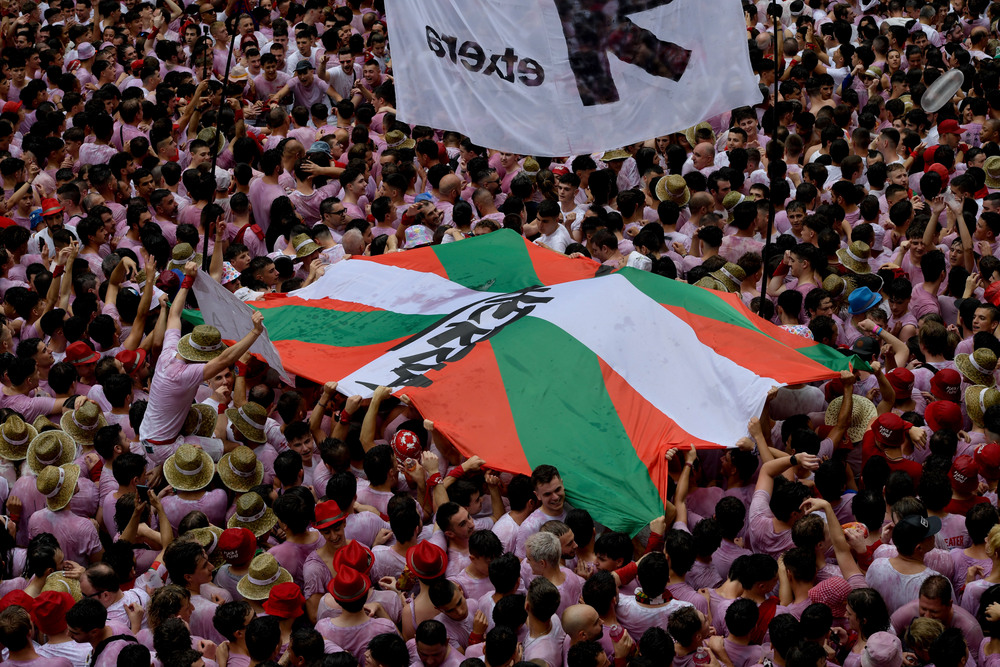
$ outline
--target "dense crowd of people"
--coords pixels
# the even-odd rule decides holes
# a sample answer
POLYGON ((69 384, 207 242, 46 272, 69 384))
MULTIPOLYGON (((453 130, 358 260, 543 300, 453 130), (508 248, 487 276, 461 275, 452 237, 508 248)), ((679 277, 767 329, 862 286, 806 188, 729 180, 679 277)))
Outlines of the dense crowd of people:
MULTIPOLYGON (((983 0, 800 0, 744 4, 749 56, 763 99, 687 129, 595 155, 528 157, 483 147, 449 129, 407 125, 396 118, 392 60, 382 0, 229 1, 5 0, 0 5, 0 300, 0 658, 14 667, 526 667, 752 667, 997 667, 1000 663, 1000 368, 1000 3, 983 0), (342 395, 328 378, 282 380, 248 350, 265 330, 259 311, 242 339, 229 343, 199 320, 192 287, 214 279, 244 302, 310 285, 337 262, 468 239, 503 229, 554 252, 592 262, 595 276, 629 267, 739 296, 757 317, 864 361, 826 382, 774 388, 743 438, 721 450, 671 449, 665 511, 636 536, 614 531, 571 503, 555 460, 524 475, 458 448, 404 398, 381 386, 369 398, 342 395), (954 78, 952 99, 920 105, 954 78)), ((621 3, 594 3, 587 11, 622 11, 621 3)))

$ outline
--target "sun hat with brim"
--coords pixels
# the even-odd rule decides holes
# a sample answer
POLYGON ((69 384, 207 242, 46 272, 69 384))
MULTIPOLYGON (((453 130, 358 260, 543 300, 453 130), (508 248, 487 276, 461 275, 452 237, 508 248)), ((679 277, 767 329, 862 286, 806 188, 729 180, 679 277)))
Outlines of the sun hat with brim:
POLYGON ((218 417, 218 413, 211 406, 201 403, 192 405, 181 431, 182 435, 192 435, 202 437, 212 437, 215 430, 218 417))
POLYGON ((711 144, 715 145, 717 138, 714 131, 709 123, 703 121, 694 126, 688 128, 683 131, 683 133, 688 143, 692 149, 696 146, 696 133, 700 130, 707 130, 711 132, 711 144))
POLYGON ((76 602, 83 598, 79 580, 69 578, 62 572, 54 572, 46 578, 42 588, 42 592, 46 592, 51 591, 67 593, 71 595, 76 602))
POLYGON ((214 127, 207 127, 198 132, 197 138, 206 143, 211 147, 213 140, 216 144, 216 154, 221 155, 227 144, 224 134, 218 133, 214 127))
POLYGON ((204 488, 210 483, 215 471, 215 465, 210 455, 203 450, 190 444, 184 443, 166 461, 163 466, 163 474, 169 484, 179 491, 196 491, 204 488))
POLYGON ((374 563, 374 556, 372 551, 366 546, 362 544, 357 540, 352 540, 346 545, 337 551, 332 562, 333 570, 339 572, 343 566, 352 569, 364 574, 368 574, 374 563))
POLYGON ((605 152, 601 157, 601 161, 605 162, 628 159, 631 155, 625 149, 613 149, 605 152))
POLYGON ((220 282, 222 285, 226 285, 240 278, 240 272, 229 262, 223 262, 223 274, 220 282))
POLYGON ((861 241, 854 241, 846 248, 841 249, 836 252, 838 259, 843 266, 855 274, 866 274, 871 272, 869 261, 871 250, 869 245, 861 241))
POLYGON ((88 400, 81 407, 63 414, 60 421, 61 428, 72 437, 79 445, 93 445, 96 432, 108 424, 98 405, 88 400))
POLYGON ((177 351, 185 360, 202 363, 210 361, 222 354, 229 347, 222 341, 220 332, 215 327, 208 325, 197 325, 190 333, 180 338, 177 347, 177 351))
POLYGON ((59 426, 49 419, 44 415, 38 415, 32 423, 32 425, 36 430, 39 433, 50 430, 59 430, 59 426))
POLYGON ((992 156, 986 159, 983 168, 986 176, 985 183, 988 188, 1000 189, 1000 156, 992 156))
POLYGON ((50 198, 42 200, 42 216, 45 217, 58 214, 64 212, 64 208, 59 204, 57 199, 50 198))
POLYGON ((271 587, 267 600, 262 605, 265 612, 270 616, 285 619, 294 619, 305 613, 306 600, 299 585, 293 582, 284 582, 271 587))
POLYGON ((861 667, 899 667, 903 662, 902 646, 900 639, 893 634, 884 631, 874 633, 868 639, 861 655, 861 667))
POLYGON ((405 234, 404 249, 411 249, 433 243, 433 233, 429 228, 424 225, 417 224, 406 227, 405 234))
POLYGON ((415 147, 416 143, 412 138, 408 137, 400 130, 394 130, 385 134, 384 138, 387 148, 402 149, 411 149, 415 147))
POLYGON ((168 263, 168 270, 177 269, 183 269, 187 262, 194 262, 200 266, 202 263, 202 255, 196 252, 194 248, 188 243, 180 243, 173 248, 172 252, 171 259, 168 263))
POLYGON ((724 266, 716 271, 711 272, 709 275, 725 287, 727 292, 735 293, 740 291, 741 284, 745 277, 745 273, 743 269, 735 263, 727 262, 724 266))
POLYGON ((225 556, 217 547, 224 529, 211 525, 206 527, 193 529, 185 533, 185 537, 189 536, 203 547, 213 567, 217 568, 225 563, 225 556))
POLYGON ((236 510, 232 517, 228 520, 227 527, 232 528, 247 528, 258 538, 269 533, 276 526, 277 519, 271 508, 266 505, 260 495, 254 492, 248 492, 241 495, 236 502, 236 510))
POLYGON ((339 602, 354 602, 366 598, 371 588, 371 582, 367 575, 348 567, 338 570, 336 576, 327 584, 327 591, 339 602))
POLYGON ((998 361, 995 353, 990 348, 978 348, 971 354, 959 354, 955 356, 955 366, 970 383, 977 385, 993 386, 995 382, 994 374, 998 361))
POLYGON ((295 251, 297 259, 303 259, 317 252, 321 249, 319 245, 315 243, 309 235, 305 233, 292 236, 292 245, 295 251))
POLYGON ((686 181, 681 175, 669 175, 658 180, 655 189, 655 195, 659 201, 671 201, 682 207, 687 205, 690 199, 691 193, 686 181))
MULTIPOLYGON (((871 424, 878 416, 877 408, 873 402, 864 396, 854 395, 852 403, 852 413, 847 432, 848 437, 854 444, 862 441, 871 424)), ((832 426, 837 423, 840 410, 843 400, 843 396, 838 396, 829 402, 824 418, 825 425, 832 426)))
POLYGON ((254 452, 248 446, 241 445, 220 457, 217 467, 217 471, 224 485, 228 488, 239 493, 247 492, 255 486, 261 483, 263 476, 263 464, 257 458, 254 452))
POLYGON ((126 374, 133 375, 144 363, 147 355, 146 351, 140 348, 136 350, 122 350, 115 355, 115 359, 121 363, 126 374))
POLYGON ((315 520, 312 526, 318 530, 323 530, 346 520, 347 516, 346 512, 342 510, 337 502, 333 500, 327 500, 316 505, 315 512, 315 520))
POLYGON ((24 460, 27 456, 29 444, 38 434, 36 429, 22 420, 20 416, 13 414, 5 421, 0 429, 0 457, 10 461, 17 461, 24 460))
POLYGON ((852 293, 856 286, 854 282, 851 278, 834 274, 829 274, 823 281, 822 288, 830 293, 831 297, 836 298, 843 296, 848 296, 852 293))
POLYGON ((76 365, 82 365, 94 363, 100 360, 100 355, 88 345, 82 341, 77 341, 67 346, 64 361, 76 365))
POLYGON ((722 205, 727 212, 727 222, 732 223, 734 219, 734 215, 733 212, 736 206, 746 201, 746 197, 742 193, 735 191, 731 191, 723 197, 722 205))
POLYGON ((715 291, 725 292, 729 292, 725 285, 718 280, 711 276, 704 276, 697 281, 693 285, 715 291))
POLYGON ((966 412, 974 425, 980 428, 984 427, 985 413, 988 408, 994 405, 1000 404, 1000 392, 994 387, 989 387, 982 385, 974 385, 966 388, 964 396, 966 412))
POLYGON ((418 544, 408 549, 406 555, 406 564, 411 573, 420 579, 427 580, 436 579, 445 575, 448 563, 447 553, 437 545, 427 540, 421 540, 418 544))
POLYGON ((293 578, 288 571, 279 565, 274 556, 268 553, 263 553, 256 556, 251 562, 248 573, 237 584, 237 592, 247 600, 262 601, 268 599, 271 589, 280 584, 291 582, 293 578))
POLYGON ((230 408, 226 410, 226 415, 233 427, 246 439, 256 443, 262 443, 267 440, 263 430, 266 424, 267 412, 265 408, 254 402, 248 402, 238 408, 230 408))
POLYGON ((848 312, 852 315, 858 315, 866 312, 881 302, 882 298, 880 294, 874 293, 866 286, 862 286, 852 291, 848 299, 848 312))
POLYGON ((59 466, 48 466, 43 469, 36 479, 36 489, 46 500, 46 507, 53 511, 61 510, 69 504, 76 490, 76 486, 80 475, 80 468, 75 464, 69 463, 59 466))
POLYGON ((75 460, 78 450, 76 443, 70 435, 60 430, 52 430, 39 433, 29 444, 26 459, 29 468, 38 475, 47 466, 60 466, 71 463, 75 460))

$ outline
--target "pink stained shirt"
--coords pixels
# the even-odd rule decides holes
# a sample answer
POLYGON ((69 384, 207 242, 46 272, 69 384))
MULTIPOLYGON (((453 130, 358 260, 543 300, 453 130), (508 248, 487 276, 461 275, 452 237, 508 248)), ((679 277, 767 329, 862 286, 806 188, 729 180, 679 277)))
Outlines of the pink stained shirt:
POLYGON ((771 555, 776 558, 793 546, 790 529, 776 534, 773 525, 773 516, 769 507, 770 494, 763 490, 755 490, 748 513, 748 533, 751 539, 751 545, 754 551, 771 555))
POLYGON ((910 310, 917 320, 927 314, 934 313, 941 315, 941 310, 940 303, 936 296, 931 294, 924 289, 921 282, 913 285, 910 304, 910 310))
POLYGON ((378 617, 367 619, 364 623, 355 626, 343 627, 334 624, 331 619, 325 618, 317 622, 315 628, 324 638, 340 646, 361 662, 364 658, 368 644, 376 635, 387 633, 397 634, 397 628, 392 622, 383 618, 378 617))
POLYGON ((405 557, 399 554, 390 547, 385 545, 380 545, 373 548, 374 561, 371 573, 371 577, 374 581, 386 576, 399 577, 402 573, 406 565, 405 557))
MULTIPOLYGON (((270 209, 274 200, 282 196, 288 196, 285 188, 280 185, 269 184, 260 179, 256 179, 250 182, 248 198, 252 207, 255 223, 260 227, 262 231, 266 232, 270 223, 270 209)), ((252 234, 249 230, 247 236, 252 234)))
POLYGON ((56 512, 43 508, 31 516, 28 533, 30 539, 42 533, 50 533, 55 536, 64 554, 65 559, 81 564, 90 563, 90 556, 101 551, 102 547, 97 530, 91 520, 77 515, 66 509, 56 512))
POLYGON ((215 489, 206 492, 201 498, 190 500, 183 499, 175 495, 165 496, 163 506, 172 527, 177 530, 180 522, 186 515, 195 510, 204 512, 212 525, 225 526, 228 498, 225 491, 221 489, 215 489))
MULTIPOLYGON (((346 540, 356 540, 367 547, 372 548, 380 530, 390 528, 389 524, 379 516, 371 512, 358 512, 347 516, 345 534, 346 540)), ((322 494, 324 487, 317 489, 318 493, 322 494)), ((314 488, 316 478, 314 475, 314 488)))
POLYGON ((550 667, 561 667, 563 663, 563 646, 566 636, 558 618, 554 616, 551 619, 551 627, 549 633, 533 638, 529 633, 523 642, 524 655, 523 660, 536 662, 540 660, 550 667))
POLYGON ((868 570, 865 577, 869 586, 880 593, 889 609, 897 609, 917 599, 920 587, 926 579, 939 573, 928 567, 918 574, 902 574, 893 567, 888 558, 876 558, 868 570))
POLYGON ((645 631, 654 626, 666 630, 669 617, 677 610, 691 604, 680 600, 674 599, 663 605, 655 606, 646 606, 639 603, 634 596, 621 595, 616 610, 616 615, 619 621, 632 637, 641 637, 645 631))
POLYGON ((477 600, 481 599, 484 595, 491 594, 495 590, 493 585, 488 577, 478 578, 474 578, 468 572, 464 569, 453 576, 449 577, 453 582, 459 584, 465 593, 466 598, 477 600))
POLYGON ((40 655, 35 659, 27 661, 5 660, 4 664, 10 667, 73 667, 73 663, 69 659, 58 657, 44 657, 40 655))
MULTIPOLYGON (((464 655, 452 647, 449 647, 449 651, 441 662, 437 663, 437 667, 458 667, 463 661, 465 657, 464 655)), ((421 660, 417 651, 415 638, 411 638, 406 644, 408 650, 410 655, 410 663, 411 667, 428 667, 421 660)))
POLYGON ((316 537, 315 541, 306 544, 302 544, 286 541, 271 548, 267 551, 290 572, 295 582, 301 586, 303 585, 303 566, 308 557, 325 544, 324 538, 316 531, 310 528, 310 532, 316 537))
POLYGON ((148 406, 140 427, 139 438, 143 440, 169 443, 178 436, 197 393, 203 382, 204 364, 178 359, 176 355, 178 342, 182 332, 178 329, 169 329, 165 334, 163 348, 155 369, 150 387, 148 406))

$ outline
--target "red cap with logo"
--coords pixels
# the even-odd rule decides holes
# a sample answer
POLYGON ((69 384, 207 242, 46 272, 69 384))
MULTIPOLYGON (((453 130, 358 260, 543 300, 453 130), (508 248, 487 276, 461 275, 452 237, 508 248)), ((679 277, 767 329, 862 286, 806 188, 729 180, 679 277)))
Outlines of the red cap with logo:
POLYGON ((238 566, 250 563, 254 556, 256 549, 256 537, 252 531, 244 527, 235 527, 224 530, 218 539, 217 550, 229 564, 238 566))
POLYGON ((984 478, 992 480, 996 479, 1000 479, 1000 444, 994 442, 983 444, 976 448, 974 457, 979 469, 980 473, 984 478))
POLYGON ((952 465, 949 475, 951 480, 952 488, 961 493, 969 494, 974 493, 978 485, 979 467, 972 456, 967 455, 963 455, 956 458, 952 465))
POLYGON ((894 413, 886 413, 879 416, 871 426, 876 442, 883 446, 892 447, 897 447, 903 444, 906 432, 914 426, 894 413))
POLYGON ((392 436, 391 445, 397 457, 401 459, 409 458, 414 459, 419 459, 422 449, 420 440, 416 433, 410 430, 404 429, 400 429, 392 436))
POLYGON ((912 372, 904 367, 897 367, 885 375, 896 394, 897 399, 911 394, 915 378, 912 372))
POLYGON ((963 427, 963 417, 961 409, 959 405, 949 400, 933 401, 926 409, 924 416, 928 426, 934 431, 944 430, 948 430, 958 433, 963 427))
POLYGON ((951 369, 944 369, 937 372, 930 381, 931 393, 936 399, 952 401, 959 404, 961 398, 961 383, 962 379, 960 374, 957 370, 951 369))

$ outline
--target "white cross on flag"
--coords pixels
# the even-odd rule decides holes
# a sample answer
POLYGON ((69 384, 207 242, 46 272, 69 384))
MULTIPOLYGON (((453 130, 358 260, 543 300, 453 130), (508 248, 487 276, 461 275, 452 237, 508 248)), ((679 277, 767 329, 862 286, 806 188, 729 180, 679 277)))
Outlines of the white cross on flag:
POLYGON ((479 144, 515 153, 558 156, 600 151, 681 130, 735 107, 759 103, 761 96, 749 62, 746 31, 740 0, 436 0, 429 2, 386 0, 399 118, 404 122, 460 131, 479 144))

